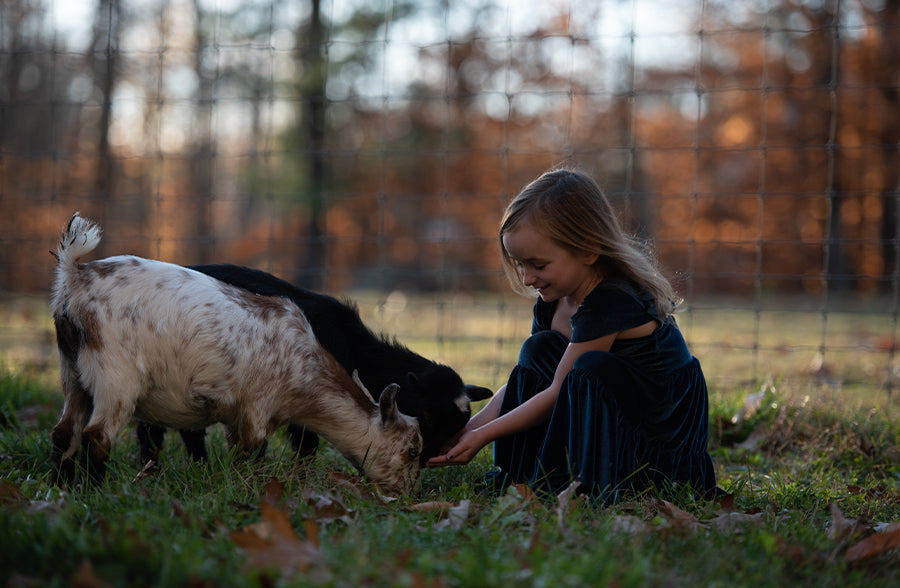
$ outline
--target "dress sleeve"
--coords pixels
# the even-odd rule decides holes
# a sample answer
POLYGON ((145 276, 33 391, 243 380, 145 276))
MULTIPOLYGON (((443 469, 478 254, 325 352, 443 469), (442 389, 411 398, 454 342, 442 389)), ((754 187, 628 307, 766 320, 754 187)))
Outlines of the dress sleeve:
POLYGON ((601 282, 587 297, 571 319, 573 329, 572 342, 584 342, 642 325, 651 320, 655 320, 657 315, 653 296, 647 291, 625 284, 601 282))
POLYGON ((548 303, 538 297, 533 309, 533 320, 531 333, 534 334, 541 331, 552 330, 552 321, 556 306, 556 302, 548 303))

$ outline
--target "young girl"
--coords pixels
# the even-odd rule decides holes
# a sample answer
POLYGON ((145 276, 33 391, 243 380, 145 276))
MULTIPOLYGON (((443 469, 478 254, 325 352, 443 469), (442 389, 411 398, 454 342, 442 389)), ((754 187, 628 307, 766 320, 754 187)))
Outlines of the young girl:
POLYGON ((614 503, 620 492, 676 483, 687 483, 700 493, 711 497, 716 489, 714 466, 708 452, 708 403, 706 383, 699 362, 691 355, 672 314, 678 301, 670 284, 620 226, 609 202, 593 179, 572 170, 549 171, 528 185, 507 207, 499 231, 505 272, 516 292, 537 294, 531 337, 527 339, 508 381, 467 425, 451 448, 428 462, 430 466, 468 463, 487 443, 494 442, 494 462, 501 469, 493 475, 499 489, 510 483, 525 483, 556 493, 573 481, 605 503, 614 503))

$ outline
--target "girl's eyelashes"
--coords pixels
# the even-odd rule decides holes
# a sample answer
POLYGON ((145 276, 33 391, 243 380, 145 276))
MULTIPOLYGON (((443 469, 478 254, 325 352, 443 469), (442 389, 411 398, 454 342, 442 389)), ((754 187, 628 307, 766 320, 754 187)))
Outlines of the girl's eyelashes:
POLYGON ((547 264, 542 262, 543 263, 538 263, 528 262, 527 264, 524 262, 516 262, 516 266, 520 271, 524 271, 526 265, 534 270, 539 271, 543 270, 547 264))

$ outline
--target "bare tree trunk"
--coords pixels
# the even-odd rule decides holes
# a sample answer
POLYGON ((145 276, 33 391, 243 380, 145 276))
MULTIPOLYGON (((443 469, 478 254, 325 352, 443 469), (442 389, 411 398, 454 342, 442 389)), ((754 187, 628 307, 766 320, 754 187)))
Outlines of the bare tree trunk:
POLYGON ((822 29, 831 31, 830 48, 822 53, 827 57, 819 69, 822 85, 831 88, 830 133, 828 147, 831 151, 831 177, 827 192, 829 210, 826 249, 827 261, 825 283, 828 292, 845 292, 853 286, 844 249, 844 237, 842 208, 846 192, 841 170, 843 154, 837 139, 839 108, 837 91, 840 80, 840 45, 839 26, 841 17, 838 2, 826 2, 820 10, 815 12, 815 17, 822 29))
POLYGON ((299 41, 303 71, 302 93, 303 115, 299 131, 303 136, 299 144, 306 144, 306 154, 308 174, 308 193, 306 197, 309 209, 309 217, 306 254, 302 259, 296 278, 297 283, 313 289, 322 289, 325 284, 326 245, 325 240, 325 189, 327 181, 327 171, 324 152, 326 117, 325 86, 327 75, 324 51, 325 32, 320 10, 320 0, 312 0, 312 9, 308 28, 300 32, 299 41))
POLYGON ((121 9, 119 0, 98 0, 93 31, 92 50, 90 55, 91 67, 96 84, 102 92, 102 100, 100 118, 98 125, 97 158, 93 186, 93 196, 103 203, 95 215, 101 226, 107 226, 115 198, 114 185, 115 168, 110 150, 109 137, 111 118, 112 100, 116 82, 118 58, 118 40, 120 31, 121 9))
MULTIPOLYGON (((884 293, 894 294, 895 282, 900 276, 896 276, 900 244, 898 199, 900 195, 900 150, 897 143, 897 126, 900 122, 900 88, 886 85, 880 88, 893 116, 893 124, 887 121, 880 125, 882 135, 880 143, 883 147, 886 175, 884 185, 886 189, 881 193, 882 210, 880 234, 883 262, 881 289, 884 293)), ((900 46, 889 26, 900 23, 900 0, 888 0, 877 18, 886 25, 884 31, 880 38, 881 63, 885 65, 896 64, 900 58, 900 46)))
POLYGON ((213 92, 213 80, 206 72, 203 62, 203 53, 207 44, 203 23, 204 12, 198 0, 194 0, 195 30, 195 41, 194 68, 198 83, 198 99, 193 130, 194 146, 190 168, 190 179, 192 203, 191 209, 195 217, 196 237, 195 242, 196 250, 193 259, 198 263, 209 263, 212 259, 212 252, 215 247, 211 215, 212 214, 214 153, 211 124, 213 92))

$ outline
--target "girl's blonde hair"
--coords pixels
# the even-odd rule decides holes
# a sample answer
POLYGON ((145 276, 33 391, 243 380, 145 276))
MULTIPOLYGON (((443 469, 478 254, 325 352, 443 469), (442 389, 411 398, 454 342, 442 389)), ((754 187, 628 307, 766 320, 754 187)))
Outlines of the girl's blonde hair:
POLYGON ((668 279, 663 275, 645 246, 624 231, 608 199, 595 181, 585 174, 574 170, 560 169, 546 172, 526 186, 508 205, 501 220, 499 235, 504 271, 513 289, 525 295, 533 295, 533 291, 523 284, 517 262, 511 258, 503 245, 503 236, 526 222, 563 248, 573 252, 587 252, 599 255, 594 267, 605 277, 621 276, 645 287, 655 296, 658 317, 661 321, 673 313, 680 301, 668 279))

